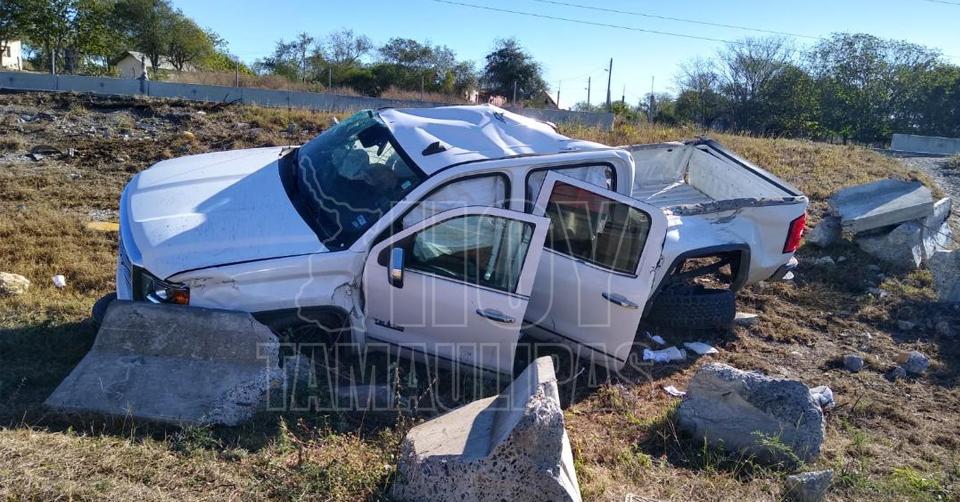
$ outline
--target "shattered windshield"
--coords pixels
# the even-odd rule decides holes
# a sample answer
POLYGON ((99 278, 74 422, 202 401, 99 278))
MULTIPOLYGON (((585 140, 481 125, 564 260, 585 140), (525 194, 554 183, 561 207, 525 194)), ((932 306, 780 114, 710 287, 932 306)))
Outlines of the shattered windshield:
POLYGON ((332 250, 348 248, 370 227, 426 178, 421 171, 408 163, 396 146, 388 129, 372 111, 364 111, 344 120, 301 147, 288 163, 286 172, 288 191, 301 214, 327 247, 332 250))

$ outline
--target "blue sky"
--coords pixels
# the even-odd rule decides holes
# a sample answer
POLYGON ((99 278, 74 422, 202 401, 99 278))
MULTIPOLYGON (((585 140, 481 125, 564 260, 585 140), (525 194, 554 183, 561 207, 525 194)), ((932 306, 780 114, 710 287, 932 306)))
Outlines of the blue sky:
MULTIPOLYGON (((321 0, 317 1, 295 0, 172 0, 174 4, 199 23, 216 31, 229 42, 229 50, 248 63, 270 53, 279 39, 291 39, 302 30, 317 36, 341 28, 351 28, 370 37, 378 45, 394 36, 425 40, 453 48, 460 58, 474 60, 480 67, 495 38, 516 37, 541 63, 554 96, 559 86, 562 107, 586 99, 587 76, 593 77, 592 102, 606 99, 606 66, 613 57, 612 95, 618 100, 625 90, 627 102, 635 102, 650 89, 652 77, 657 92, 674 91, 677 64, 701 56, 713 56, 723 43, 580 24, 440 3, 433 0, 321 0)), ((954 4, 932 0, 808 0, 799 2, 744 0, 679 0, 668 2, 617 0, 557 0, 578 4, 662 16, 677 17, 801 34, 816 37, 840 31, 866 32, 885 37, 905 40, 941 49, 951 61, 960 65, 960 0, 954 4)), ((636 28, 727 40, 764 35, 748 31, 583 9, 529 0, 457 0, 464 3, 636 28)), ((799 46, 815 40, 795 39, 799 46)))

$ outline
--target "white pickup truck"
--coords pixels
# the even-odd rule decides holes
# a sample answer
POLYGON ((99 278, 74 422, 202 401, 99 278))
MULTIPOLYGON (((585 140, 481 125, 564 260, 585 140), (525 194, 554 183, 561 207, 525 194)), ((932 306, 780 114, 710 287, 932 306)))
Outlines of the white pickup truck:
POLYGON ((732 321, 734 292, 747 283, 784 278, 797 263, 793 255, 800 242, 808 199, 794 187, 710 141, 614 147, 564 137, 550 125, 489 106, 459 106, 422 109, 389 109, 359 112, 297 148, 264 148, 197 155, 163 161, 133 177, 121 195, 117 298, 246 311, 276 329, 307 325, 345 334, 357 345, 380 345, 509 374, 520 333, 571 344, 580 354, 616 371, 625 364, 642 317, 676 325, 732 321), (707 289, 689 279, 724 267, 727 288, 707 289), (713 264, 690 271, 688 265, 702 257, 713 264))

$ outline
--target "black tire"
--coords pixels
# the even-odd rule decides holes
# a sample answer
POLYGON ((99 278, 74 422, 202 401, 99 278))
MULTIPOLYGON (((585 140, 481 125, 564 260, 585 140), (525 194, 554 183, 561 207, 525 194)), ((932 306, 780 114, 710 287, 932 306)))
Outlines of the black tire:
POLYGON ((117 295, 115 291, 102 297, 96 301, 91 310, 91 317, 95 326, 99 327, 102 323, 108 307, 110 303, 117 299, 117 295))
POLYGON ((704 329, 727 328, 731 326, 736 314, 735 292, 725 289, 711 289, 700 286, 674 286, 665 288, 655 299, 648 316, 649 322, 663 327, 683 329, 704 329))

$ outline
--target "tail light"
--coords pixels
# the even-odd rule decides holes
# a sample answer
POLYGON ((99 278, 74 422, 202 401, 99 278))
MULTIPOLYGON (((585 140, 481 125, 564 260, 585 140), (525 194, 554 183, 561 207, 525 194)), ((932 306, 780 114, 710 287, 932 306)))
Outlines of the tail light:
POLYGON ((805 229, 807 217, 805 211, 804 214, 790 222, 787 238, 784 245, 783 253, 793 253, 799 248, 802 241, 803 233, 805 229))

